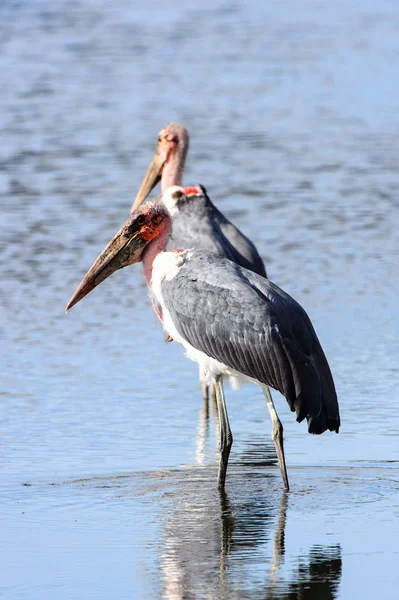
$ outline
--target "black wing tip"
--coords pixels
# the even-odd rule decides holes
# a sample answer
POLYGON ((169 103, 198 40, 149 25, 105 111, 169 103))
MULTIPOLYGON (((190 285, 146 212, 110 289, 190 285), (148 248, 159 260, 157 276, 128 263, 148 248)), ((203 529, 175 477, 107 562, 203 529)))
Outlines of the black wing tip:
POLYGON ((314 417, 312 416, 307 418, 308 424, 308 431, 309 433, 318 435, 323 433, 328 430, 331 431, 339 432, 340 424, 340 417, 328 417, 324 414, 314 417))

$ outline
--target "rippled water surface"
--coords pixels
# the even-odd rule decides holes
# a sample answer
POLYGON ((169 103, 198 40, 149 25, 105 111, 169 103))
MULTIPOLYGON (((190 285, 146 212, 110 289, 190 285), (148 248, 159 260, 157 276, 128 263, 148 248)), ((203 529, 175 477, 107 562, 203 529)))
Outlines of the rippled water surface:
POLYGON ((227 2, 218 0, 195 2, 103 0, 1 2, 0 7, 0 309, 1 411, 0 420, 1 486, 0 598, 37 600, 82 598, 261 599, 397 598, 399 579, 398 375, 399 83, 399 10, 396 1, 227 2), (64 306, 87 269, 124 220, 152 155, 158 130, 173 119, 185 123, 192 136, 185 182, 205 184, 213 201, 253 239, 266 262, 270 278, 293 295, 309 311, 330 362, 341 403, 342 430, 339 435, 310 436, 296 423, 282 398, 274 394, 285 429, 287 459, 292 491, 285 496, 270 437, 270 423, 261 390, 251 386, 226 394, 234 440, 225 496, 217 492, 217 420, 213 406, 207 417, 198 386, 196 365, 184 359, 180 346, 167 344, 150 306, 140 266, 118 272, 65 316, 64 306))

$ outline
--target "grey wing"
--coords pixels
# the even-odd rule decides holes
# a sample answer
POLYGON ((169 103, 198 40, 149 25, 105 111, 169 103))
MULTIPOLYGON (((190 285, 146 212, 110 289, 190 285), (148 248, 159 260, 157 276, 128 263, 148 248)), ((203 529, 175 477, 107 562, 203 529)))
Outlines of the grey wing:
POLYGON ((325 357, 310 321, 304 310, 286 293, 269 281, 229 261, 201 251, 197 251, 172 280, 163 282, 162 289, 164 300, 179 333, 194 347, 229 367, 272 387, 281 392, 286 398, 291 410, 295 410, 298 422, 307 417, 310 433, 321 433, 326 429, 339 430, 339 413, 333 380, 325 357))
POLYGON ((207 195, 203 187, 203 195, 189 196, 183 201, 179 203, 179 211, 174 215, 172 232, 167 244, 166 250, 193 248, 197 248, 209 251, 226 258, 265 277, 266 273, 264 264, 254 244, 235 227, 213 204, 207 195))
POLYGON ((214 213, 214 217, 218 224, 222 233, 243 259, 237 263, 264 277, 267 277, 265 266, 263 261, 258 252, 256 247, 252 241, 248 238, 232 223, 212 204, 212 206, 214 213))

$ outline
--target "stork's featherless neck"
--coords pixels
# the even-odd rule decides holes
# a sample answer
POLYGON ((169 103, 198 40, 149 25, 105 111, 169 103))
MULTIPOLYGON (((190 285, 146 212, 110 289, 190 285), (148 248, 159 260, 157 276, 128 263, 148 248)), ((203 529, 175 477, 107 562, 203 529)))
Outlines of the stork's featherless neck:
POLYGON ((183 144, 178 148, 175 151, 171 152, 163 168, 161 182, 162 194, 171 186, 177 185, 181 186, 188 148, 188 144, 183 144))
POLYGON ((142 260, 145 278, 148 286, 151 284, 153 263, 157 255, 163 251, 166 245, 171 228, 171 220, 169 216, 163 220, 163 222, 158 235, 148 244, 143 253, 142 260))

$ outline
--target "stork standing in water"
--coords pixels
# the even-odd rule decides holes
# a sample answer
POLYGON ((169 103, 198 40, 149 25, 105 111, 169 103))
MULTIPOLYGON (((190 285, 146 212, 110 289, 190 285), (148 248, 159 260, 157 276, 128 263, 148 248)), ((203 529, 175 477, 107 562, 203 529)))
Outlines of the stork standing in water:
MULTIPOLYGON (((303 308, 287 294, 267 279, 225 258, 221 258, 205 250, 195 249, 164 252, 173 220, 166 207, 174 200, 184 200, 186 189, 174 185, 164 195, 163 202, 147 203, 133 211, 125 223, 97 259, 67 304, 66 311, 118 269, 142 261, 145 275, 155 309, 163 324, 165 331, 176 341, 183 345, 189 358, 194 359, 215 383, 219 418, 220 436, 219 487, 224 487, 228 460, 233 440, 223 391, 222 378, 259 383, 264 388, 272 423, 272 435, 285 488, 289 489, 283 445, 283 429, 267 386, 275 388, 284 395, 298 422, 307 419, 309 433, 320 434, 327 430, 338 432, 340 424, 339 409, 333 380, 328 363, 310 320, 303 308)), ((197 193, 200 198, 204 192, 198 187, 197 193)))
MULTIPOLYGON (((217 209, 206 194, 198 194, 193 186, 191 195, 186 187, 186 193, 183 200, 169 198, 168 210, 173 218, 173 236, 169 236, 166 246, 166 250, 173 250, 181 248, 199 248, 213 252, 221 257, 225 257, 248 269, 266 277, 266 272, 264 264, 254 244, 217 209)), ((171 123, 159 132, 156 150, 132 207, 133 211, 137 209, 160 181, 163 194, 171 185, 181 186, 183 173, 189 146, 189 136, 186 128, 178 123, 171 123)), ((205 373, 200 372, 200 378, 204 397, 207 401, 209 392, 205 373)), ((216 392, 211 383, 211 396, 216 392)))

